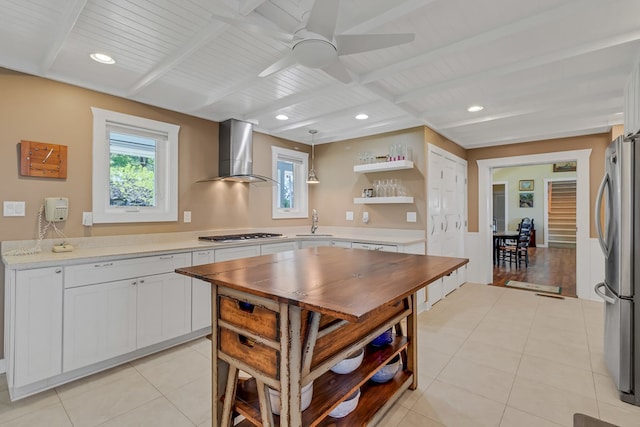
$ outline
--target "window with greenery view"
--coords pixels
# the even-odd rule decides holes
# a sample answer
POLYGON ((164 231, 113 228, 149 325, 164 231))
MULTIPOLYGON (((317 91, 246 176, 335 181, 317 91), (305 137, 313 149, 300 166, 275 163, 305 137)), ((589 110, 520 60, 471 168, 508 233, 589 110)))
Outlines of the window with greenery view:
POLYGON ((177 221, 177 182, 178 126, 152 120, 104 110, 92 108, 94 117, 93 186, 93 219, 95 223, 126 222, 177 221))
POLYGON ((308 154, 279 147, 272 147, 272 175, 278 183, 273 189, 273 195, 272 216, 274 219, 285 218, 301 218, 308 217, 308 202, 306 178, 308 167, 308 154))

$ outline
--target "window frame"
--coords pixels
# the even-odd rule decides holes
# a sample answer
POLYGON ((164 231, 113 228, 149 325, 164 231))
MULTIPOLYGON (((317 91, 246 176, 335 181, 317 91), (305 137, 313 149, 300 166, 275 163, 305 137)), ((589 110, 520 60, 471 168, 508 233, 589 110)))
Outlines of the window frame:
POLYGON ((93 115, 92 211, 94 223, 124 223, 161 222, 178 221, 178 151, 180 126, 172 124, 112 111, 91 107, 93 115), (130 206, 114 207, 110 206, 109 178, 110 174, 110 145, 108 137, 108 128, 111 125, 159 134, 166 134, 168 140, 158 143, 155 162, 156 194, 156 207, 138 207, 130 206))
POLYGON ((302 152, 281 147, 272 146, 272 177, 277 180, 278 176, 278 161, 286 161, 294 163, 294 202, 299 201, 298 205, 291 208, 278 208, 278 197, 281 184, 274 185, 272 193, 272 219, 308 218, 309 214, 308 201, 308 185, 306 182, 308 171, 308 164, 309 154, 302 152))

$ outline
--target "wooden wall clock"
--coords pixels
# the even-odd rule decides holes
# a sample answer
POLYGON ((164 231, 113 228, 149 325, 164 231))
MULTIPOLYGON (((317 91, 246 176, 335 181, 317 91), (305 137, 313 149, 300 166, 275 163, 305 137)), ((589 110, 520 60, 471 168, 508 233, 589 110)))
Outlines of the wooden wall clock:
POLYGON ((38 142, 22 140, 20 144, 20 175, 25 176, 51 178, 66 179, 67 175, 67 146, 38 142))

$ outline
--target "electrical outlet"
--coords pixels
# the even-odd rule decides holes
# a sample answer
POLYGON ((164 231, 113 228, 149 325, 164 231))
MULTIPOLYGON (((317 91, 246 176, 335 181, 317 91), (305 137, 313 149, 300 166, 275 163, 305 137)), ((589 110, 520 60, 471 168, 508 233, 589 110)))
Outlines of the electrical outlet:
POLYGON ((346 220, 349 221, 353 221, 354 219, 354 215, 353 211, 347 211, 346 214, 346 220))
POLYGON ((406 215, 406 221, 409 222, 417 222, 417 216, 416 212, 407 212, 406 215))
POLYGON ((363 223, 367 224, 369 221, 369 213, 367 212, 363 212, 362 219, 363 223))
POLYGON ((183 216, 183 222, 186 223, 191 223, 191 211, 184 211, 183 216))

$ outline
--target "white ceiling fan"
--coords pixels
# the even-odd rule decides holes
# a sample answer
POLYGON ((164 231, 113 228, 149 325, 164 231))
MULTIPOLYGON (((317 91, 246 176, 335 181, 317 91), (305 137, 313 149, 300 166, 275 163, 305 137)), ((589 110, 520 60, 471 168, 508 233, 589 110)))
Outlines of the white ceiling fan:
POLYGON ((305 27, 290 35, 291 51, 285 56, 267 68, 258 75, 262 77, 266 77, 290 66, 298 64, 311 68, 321 69, 331 76, 344 83, 349 83, 352 79, 349 72, 340 60, 340 56, 369 51, 390 47, 411 42, 415 39, 415 34, 411 33, 389 34, 335 34, 339 0, 319 0, 314 2, 305 27))

